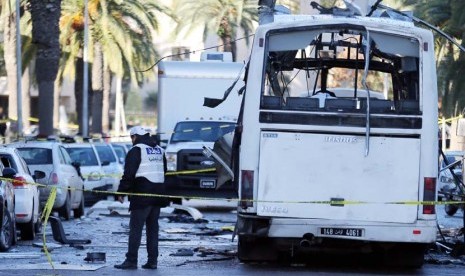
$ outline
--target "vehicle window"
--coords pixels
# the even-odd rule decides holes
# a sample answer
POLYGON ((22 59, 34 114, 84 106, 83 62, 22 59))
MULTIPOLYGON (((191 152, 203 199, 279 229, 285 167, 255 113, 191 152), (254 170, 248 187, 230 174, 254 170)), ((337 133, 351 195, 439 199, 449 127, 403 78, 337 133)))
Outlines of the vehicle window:
POLYGON ((194 141, 205 142, 214 142, 227 133, 234 131, 235 125, 231 123, 217 122, 181 122, 176 125, 174 132, 171 138, 170 143, 184 142, 194 141))
POLYGON ((419 42, 408 37, 397 37, 396 43, 386 43, 388 36, 380 32, 370 32, 371 52, 366 79, 364 75, 365 58, 363 50, 366 44, 367 35, 363 32, 347 28, 343 30, 315 30, 299 30, 282 32, 278 31, 271 32, 268 41, 268 50, 265 54, 266 68, 262 81, 261 108, 271 110, 290 110, 335 113, 364 113, 369 108, 370 113, 377 114, 420 114, 419 73, 419 42), (402 45, 402 51, 395 47, 402 45), (371 101, 367 105, 368 96, 371 101))
POLYGON ((29 148, 23 147, 25 148, 18 148, 18 151, 21 156, 28 165, 50 164, 53 164, 52 151, 51 149, 43 148, 35 148, 31 147, 29 148))
POLYGON ((126 154, 124 150, 124 146, 120 145, 112 145, 114 150, 117 155, 119 160, 120 160, 120 163, 123 163, 124 158, 125 160, 126 154))
POLYGON ((64 161, 64 164, 68 164, 70 165, 72 164, 72 160, 67 152, 63 147, 59 147, 60 151, 64 161))
MULTIPOLYGON (((458 155, 446 155, 446 160, 444 160, 442 162, 442 167, 448 166, 446 165, 448 164, 451 164, 461 159, 462 157, 458 155), (444 162, 447 161, 447 164, 444 162)), ((452 168, 460 168, 461 166, 461 164, 459 163, 452 168)))
POLYGON ((18 166, 22 167, 24 169, 22 170, 26 172, 31 175, 32 175, 29 169, 29 168, 22 157, 20 155, 19 158, 19 162, 18 166))
POLYGON ((18 170, 18 168, 12 156, 8 154, 0 154, 0 158, 3 166, 5 167, 9 167, 15 169, 17 172, 18 170))
POLYGON ((66 150, 69 154, 72 160, 76 162, 80 162, 81 166, 98 166, 99 164, 96 156, 95 153, 92 148, 88 147, 83 147, 81 148, 75 147, 71 148, 67 148, 66 150))
POLYGON ((106 161, 113 162, 117 162, 116 158, 113 153, 109 145, 96 145, 95 147, 99 156, 99 157, 102 162, 106 161))

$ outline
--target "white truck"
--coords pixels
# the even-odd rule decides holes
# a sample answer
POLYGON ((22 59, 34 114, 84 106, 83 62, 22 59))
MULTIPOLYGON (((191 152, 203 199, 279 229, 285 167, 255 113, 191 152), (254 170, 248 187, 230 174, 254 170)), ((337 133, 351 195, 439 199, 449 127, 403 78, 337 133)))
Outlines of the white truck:
MULTIPOLYGON (((248 70, 245 95, 235 134, 233 153, 233 169, 239 190, 238 218, 236 228, 238 239, 238 257, 242 262, 275 260, 284 254, 295 256, 299 252, 313 251, 364 252, 388 262, 415 267, 422 266, 425 248, 436 240, 436 221, 435 206, 427 203, 436 200, 436 180, 438 172, 437 105, 437 90, 433 35, 428 29, 416 27, 407 15, 392 19, 390 10, 381 9, 378 0, 375 13, 368 15, 348 5, 348 8, 325 8, 312 3, 323 15, 285 15, 261 17, 262 24, 256 29, 248 70)), ((274 10, 274 1, 259 1, 272 3, 260 9, 265 12, 274 10)))
POLYGON ((230 53, 212 52, 204 52, 200 62, 188 61, 166 61, 160 63, 158 73, 159 81, 158 104, 158 126, 157 133, 159 133, 161 142, 166 144, 166 151, 168 175, 166 181, 169 193, 173 195, 188 198, 192 196, 201 197, 224 197, 228 198, 237 197, 237 190, 232 185, 232 181, 218 186, 215 160, 202 155, 203 146, 212 147, 216 140, 227 133, 234 131, 242 99, 238 92, 244 85, 242 79, 244 64, 237 62, 232 62, 230 53), (214 109, 204 106, 204 98, 222 98, 228 88, 231 88, 229 98, 214 109))

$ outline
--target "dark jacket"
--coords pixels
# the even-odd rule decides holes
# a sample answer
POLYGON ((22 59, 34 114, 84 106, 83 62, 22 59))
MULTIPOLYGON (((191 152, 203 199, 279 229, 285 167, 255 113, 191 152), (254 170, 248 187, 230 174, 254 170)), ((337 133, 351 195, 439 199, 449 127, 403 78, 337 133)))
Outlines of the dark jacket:
MULTIPOLYGON (((129 193, 139 193, 161 195, 167 194, 165 184, 153 183, 144 177, 135 177, 141 161, 141 152, 139 147, 132 147, 127 154, 125 160, 124 174, 123 175, 118 188, 118 192, 129 193)), ((129 196, 130 204, 130 210, 143 208, 151 205, 163 207, 167 206, 169 203, 169 199, 157 196, 129 196)), ((156 146, 155 141, 148 135, 141 136, 137 135, 134 145, 141 143, 152 147, 156 146)), ((163 155, 164 168, 166 174, 166 157, 163 155)))

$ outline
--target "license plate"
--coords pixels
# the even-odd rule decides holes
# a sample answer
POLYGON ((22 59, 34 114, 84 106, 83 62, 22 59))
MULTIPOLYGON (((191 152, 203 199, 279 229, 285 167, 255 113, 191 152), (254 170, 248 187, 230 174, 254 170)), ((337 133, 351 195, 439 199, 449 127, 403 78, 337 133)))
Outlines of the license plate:
POLYGON ((363 229, 347 228, 320 228, 320 232, 322 235, 337 236, 341 236, 358 237, 362 237, 363 233, 363 229))
POLYGON ((200 181, 200 188, 208 188, 206 189, 216 188, 216 180, 214 179, 204 179, 200 181))

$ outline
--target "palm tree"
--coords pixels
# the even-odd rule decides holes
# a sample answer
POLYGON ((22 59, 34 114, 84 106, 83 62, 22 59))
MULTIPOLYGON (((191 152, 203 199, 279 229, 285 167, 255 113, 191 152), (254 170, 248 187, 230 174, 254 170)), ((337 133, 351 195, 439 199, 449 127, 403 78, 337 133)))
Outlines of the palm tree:
MULTIPOLYGON (((438 62, 438 85, 442 98, 442 113, 447 116, 456 115, 458 112, 462 112, 465 107, 465 79, 462 78, 465 73, 465 53, 461 52, 447 40, 440 36, 436 37, 436 55, 438 62)), ((462 16, 465 11, 465 1, 461 0, 452 0, 448 1, 436 0, 397 0, 404 5, 414 9, 415 16, 424 20, 436 26, 454 38, 460 41, 462 46, 465 46, 465 30, 463 27, 465 23, 465 18, 462 16)))
MULTIPOLYGON (((16 84, 17 78, 17 59, 15 51, 16 45, 16 39, 15 35, 16 30, 15 15, 15 10, 11 8, 16 3, 3 0, 0 3, 1 4, 3 21, 1 27, 4 32, 4 44, 6 51, 1 54, 5 61, 5 72, 8 72, 7 76, 7 88, 9 93, 8 100, 8 114, 9 118, 15 118, 19 117, 17 113, 17 88, 16 84)), ((27 0, 21 0, 21 18, 20 22, 22 49, 21 57, 22 63, 22 108, 23 126, 25 130, 29 127, 30 111, 30 100, 31 72, 34 64, 33 62, 36 52, 36 48, 32 41, 31 35, 32 29, 31 15, 26 5, 27 0)))
POLYGON ((232 53, 234 61, 236 56, 236 45, 235 40, 237 32, 239 28, 243 30, 245 36, 250 35, 254 29, 254 23, 258 21, 258 0, 204 0, 200 1, 196 0, 180 0, 175 2, 174 11, 182 20, 179 20, 178 27, 176 33, 182 33, 183 30, 187 29, 187 33, 189 33, 199 26, 204 26, 204 39, 211 33, 217 34, 223 45, 224 51, 232 53))
POLYGON ((48 136, 53 134, 53 130, 54 82, 56 78, 58 70, 60 57, 61 53, 59 41, 60 30, 59 27, 59 22, 61 14, 61 0, 48 1, 38 0, 29 0, 32 22, 32 38, 37 47, 36 57, 35 72, 39 93, 39 136, 48 136))
MULTIPOLYGON (((109 106, 109 92, 104 93, 104 87, 109 87, 104 81, 110 82, 110 78, 104 78, 104 72, 108 70, 120 77, 127 77, 135 84, 149 75, 136 72, 137 68, 144 68, 154 63, 156 52, 152 44, 152 39, 158 27, 157 17, 159 13, 167 13, 167 9, 154 1, 146 0, 129 0, 125 1, 111 0, 89 0, 90 30, 89 49, 93 49, 90 59, 93 63, 92 70, 93 105, 92 112, 92 133, 108 132, 101 125, 108 127, 108 118, 101 118, 109 115, 109 110, 103 110, 102 107, 109 106)), ((82 50, 83 10, 84 6, 82 0, 63 0, 63 15, 60 26, 67 31, 62 34, 62 43, 66 44, 65 51, 67 51, 64 63, 64 73, 74 77, 74 73, 79 73, 74 70, 77 58, 82 50)))
POLYGON ((2 5, 2 11, 1 15, 3 19, 2 25, 3 29, 4 51, 4 55, 5 67, 7 78, 7 89, 9 96, 8 117, 13 118, 17 117, 17 78, 21 76, 17 76, 16 36, 16 32, 17 28, 15 20, 16 16, 14 1, 12 6, 10 3, 4 2, 2 5))

